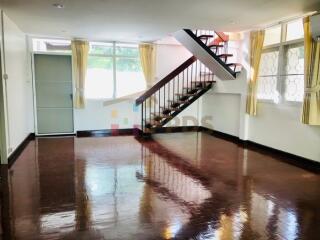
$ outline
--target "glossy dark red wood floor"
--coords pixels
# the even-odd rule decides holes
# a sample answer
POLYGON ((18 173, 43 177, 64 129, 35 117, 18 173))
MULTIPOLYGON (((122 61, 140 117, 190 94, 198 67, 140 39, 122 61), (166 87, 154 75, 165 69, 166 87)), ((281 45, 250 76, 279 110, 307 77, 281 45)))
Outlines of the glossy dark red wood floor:
POLYGON ((31 142, 9 171, 2 167, 2 239, 139 239, 223 239, 287 239, 320 239, 320 178, 317 174, 301 169, 280 161, 271 156, 245 149, 233 143, 202 133, 157 134, 153 141, 138 142, 134 137, 80 138, 41 138, 31 142))

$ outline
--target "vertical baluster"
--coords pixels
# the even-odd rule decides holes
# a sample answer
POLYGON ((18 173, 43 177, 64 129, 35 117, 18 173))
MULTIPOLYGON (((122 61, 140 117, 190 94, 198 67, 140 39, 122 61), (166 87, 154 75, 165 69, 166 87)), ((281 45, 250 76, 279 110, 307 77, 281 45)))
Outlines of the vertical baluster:
POLYGON ((182 84, 182 89, 183 89, 185 78, 185 72, 187 69, 183 71, 183 75, 182 84))
POLYGON ((201 84, 202 81, 201 78, 200 74, 201 70, 200 68, 201 66, 198 60, 197 61, 196 65, 197 63, 197 76, 199 80, 200 84, 201 84))
MULTIPOLYGON (((186 85, 188 88, 189 84, 189 67, 187 67, 187 77, 186 82, 187 80, 187 85, 186 85)), ((183 87, 184 87, 184 86, 183 85, 183 87)))
POLYGON ((174 80, 171 80, 168 84, 168 100, 170 100, 170 94, 171 96, 170 87, 170 82, 174 80))
POLYGON ((141 108, 141 128, 143 134, 144 131, 144 110, 143 103, 142 101, 141 108))
POLYGON ((192 62, 191 69, 191 89, 193 89, 193 87, 192 83, 194 79, 194 70, 193 72, 194 68, 194 64, 192 62))
POLYGON ((203 78, 202 79, 203 75, 202 77, 203 69, 203 65, 201 61, 200 64, 200 71, 199 75, 201 80, 201 82, 203 82, 202 84, 204 84, 203 78))
POLYGON ((160 112, 161 98, 160 95, 160 88, 158 91, 158 110, 160 114, 160 112))
POLYGON ((210 81, 209 69, 206 67, 207 82, 208 81, 210 81))
POLYGON ((163 87, 164 91, 164 109, 166 106, 166 83, 163 87))
POLYGON ((197 80, 198 76, 198 60, 196 60, 195 65, 196 65, 195 69, 196 67, 195 74, 195 82, 197 82, 198 78, 197 80))
POLYGON ((212 75, 212 79, 210 80, 214 81, 214 75, 212 71, 211 70, 212 75))
POLYGON ((174 101, 175 91, 176 77, 175 77, 173 81, 173 90, 172 93, 173 91, 172 97, 173 102, 174 101))
POLYGON ((143 102, 144 106, 144 123, 145 125, 147 121, 146 114, 146 100, 143 102))
POLYGON ((151 95, 149 98, 149 122, 151 122, 151 95))
POLYGON ((151 95, 153 96, 153 109, 155 115, 156 112, 156 95, 155 94, 151 95))
POLYGON ((203 63, 203 72, 204 76, 203 74, 204 82, 205 84, 204 85, 205 87, 207 83, 206 72, 206 67, 203 63))
POLYGON ((178 81, 177 79, 178 83, 177 88, 177 93, 179 93, 179 89, 180 85, 179 82, 180 84, 180 74, 178 74, 178 81))

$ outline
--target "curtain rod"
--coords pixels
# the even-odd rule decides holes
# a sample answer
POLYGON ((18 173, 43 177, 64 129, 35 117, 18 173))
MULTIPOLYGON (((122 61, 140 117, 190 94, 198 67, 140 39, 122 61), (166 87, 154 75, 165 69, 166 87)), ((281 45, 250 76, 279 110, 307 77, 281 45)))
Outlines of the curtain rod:
POLYGON ((275 26, 280 25, 284 23, 287 23, 291 21, 297 20, 297 19, 313 15, 319 12, 317 11, 312 11, 314 12, 309 12, 302 15, 297 16, 293 17, 283 20, 278 21, 278 22, 263 26, 262 28, 265 29, 270 28, 275 26))

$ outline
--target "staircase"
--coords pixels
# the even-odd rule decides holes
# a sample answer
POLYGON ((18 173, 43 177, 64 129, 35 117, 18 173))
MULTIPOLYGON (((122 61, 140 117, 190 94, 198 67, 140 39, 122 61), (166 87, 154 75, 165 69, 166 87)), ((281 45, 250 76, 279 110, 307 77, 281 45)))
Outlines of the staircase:
POLYGON ((154 133, 157 129, 162 127, 190 105, 210 89, 214 83, 214 75, 206 66, 196 59, 196 57, 192 56, 159 82, 157 83, 136 100, 136 105, 141 105, 141 129, 143 133, 154 133))
POLYGON ((141 105, 141 129, 143 134, 148 134, 156 132, 160 128, 161 128, 176 116, 204 94, 211 89, 215 82, 215 76, 223 80, 228 80, 235 79, 241 70, 241 65, 230 61, 233 55, 228 52, 228 36, 222 33, 217 33, 213 31, 209 31, 197 30, 193 31, 185 29, 176 33, 175 37, 194 55, 187 60, 148 90, 136 100, 136 106, 141 105))
POLYGON ((242 67, 240 64, 230 61, 234 55, 229 53, 228 45, 229 37, 225 34, 221 32, 210 31, 206 30, 193 30, 185 29, 179 31, 174 34, 175 38, 182 44, 202 62, 221 80, 234 80, 240 72, 242 67))

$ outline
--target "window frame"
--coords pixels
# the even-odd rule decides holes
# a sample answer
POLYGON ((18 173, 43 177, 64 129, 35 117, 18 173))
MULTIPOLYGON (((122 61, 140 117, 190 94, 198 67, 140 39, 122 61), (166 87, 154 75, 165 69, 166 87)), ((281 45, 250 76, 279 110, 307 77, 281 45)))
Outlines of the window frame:
POLYGON ((304 37, 297 39, 286 41, 287 31, 287 27, 289 22, 279 24, 281 27, 280 38, 280 42, 275 44, 271 44, 263 47, 262 54, 269 51, 273 49, 278 49, 279 51, 278 63, 277 80, 276 89, 279 94, 279 102, 275 102, 274 100, 264 99, 257 99, 258 103, 259 102, 274 104, 280 104, 290 106, 301 106, 303 102, 299 101, 289 101, 285 99, 286 84, 285 79, 286 81, 285 77, 290 75, 286 74, 286 52, 289 47, 290 46, 294 45, 299 46, 299 45, 303 46, 304 44, 304 37))
MULTIPOLYGON (((89 98, 87 99, 94 100, 113 100, 117 99, 117 65, 116 67, 117 58, 137 59, 140 61, 139 56, 139 54, 136 58, 136 56, 124 55, 118 55, 116 54, 116 50, 117 44, 127 44, 124 42, 114 42, 116 41, 110 42, 106 42, 90 41, 89 44, 99 43, 102 44, 104 43, 108 44, 112 43, 112 54, 90 54, 90 50, 88 56, 101 57, 107 57, 112 58, 113 66, 113 94, 112 98, 89 98)), ((133 43, 126 43, 129 44, 134 44, 138 45, 139 44, 133 43)))

